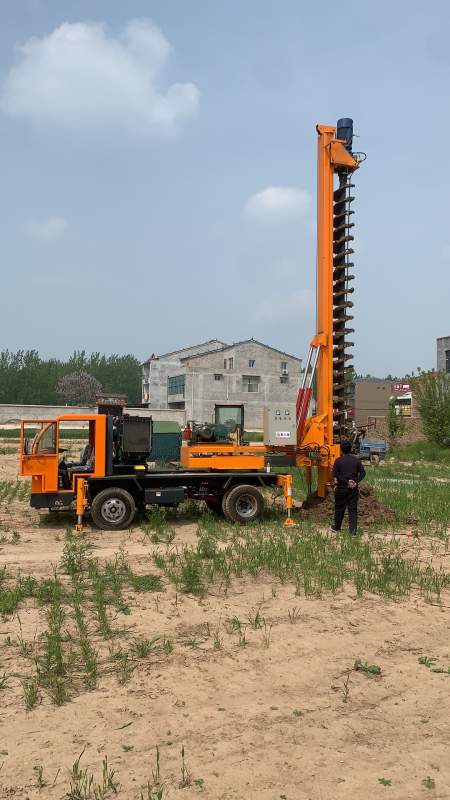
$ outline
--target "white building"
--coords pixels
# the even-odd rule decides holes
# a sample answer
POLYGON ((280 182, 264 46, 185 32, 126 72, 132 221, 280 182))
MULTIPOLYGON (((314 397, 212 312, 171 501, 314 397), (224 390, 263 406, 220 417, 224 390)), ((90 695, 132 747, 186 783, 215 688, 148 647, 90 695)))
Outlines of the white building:
POLYGON ((153 355, 143 364, 142 401, 150 408, 184 409, 186 420, 212 421, 216 404, 244 404, 246 429, 262 429, 263 406, 270 402, 295 402, 300 380, 301 360, 296 357, 252 339, 228 345, 216 339, 159 356, 153 355))

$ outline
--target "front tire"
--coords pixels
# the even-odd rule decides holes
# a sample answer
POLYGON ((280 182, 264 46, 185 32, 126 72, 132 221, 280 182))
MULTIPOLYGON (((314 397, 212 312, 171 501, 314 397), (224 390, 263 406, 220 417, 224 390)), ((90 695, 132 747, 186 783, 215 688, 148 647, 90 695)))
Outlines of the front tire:
POLYGON ((108 488, 96 495, 92 503, 91 510, 91 516, 94 523, 98 528, 105 530, 120 530, 128 528, 131 524, 135 516, 136 511, 136 507, 134 499, 130 493, 123 489, 119 488, 108 488))
POLYGON ((261 493, 256 487, 249 485, 239 485, 231 488, 224 496, 222 503, 223 510, 226 518, 233 522, 237 522, 241 524, 252 522, 262 515, 264 508, 264 499, 261 493))

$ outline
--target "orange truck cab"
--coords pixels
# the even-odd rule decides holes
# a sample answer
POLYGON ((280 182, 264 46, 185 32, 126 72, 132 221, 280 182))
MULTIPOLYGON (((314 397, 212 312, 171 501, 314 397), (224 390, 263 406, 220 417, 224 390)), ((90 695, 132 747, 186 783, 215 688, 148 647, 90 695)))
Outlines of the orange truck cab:
POLYGON ((105 476, 107 459, 106 446, 106 439, 107 415, 68 415, 60 416, 53 420, 21 420, 20 475, 31 477, 31 507, 55 509, 69 507, 75 498, 77 487, 77 479, 81 477, 105 476), (81 423, 88 424, 89 430, 88 439, 80 454, 80 459, 73 461, 66 461, 64 456, 66 449, 60 446, 60 424, 68 422, 75 426, 81 423), (32 438, 27 436, 27 426, 39 427, 32 438))

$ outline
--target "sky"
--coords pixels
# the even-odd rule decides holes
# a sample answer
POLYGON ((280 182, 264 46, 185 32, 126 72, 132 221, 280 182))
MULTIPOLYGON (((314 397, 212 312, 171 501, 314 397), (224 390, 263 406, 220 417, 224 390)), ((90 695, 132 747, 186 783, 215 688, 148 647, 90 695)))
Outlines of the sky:
POLYGON ((450 335, 450 94, 450 4, 444 1, 323 2, 243 0, 159 0, 13 0, 0 6, 0 349, 37 349, 45 356, 65 357, 75 349, 113 353, 134 353, 139 359, 217 337, 229 343, 252 337, 305 359, 315 328, 315 235, 316 123, 335 124, 339 117, 353 117, 356 135, 355 147, 368 155, 355 177, 354 364, 359 373, 400 375, 436 366, 436 337, 450 335))

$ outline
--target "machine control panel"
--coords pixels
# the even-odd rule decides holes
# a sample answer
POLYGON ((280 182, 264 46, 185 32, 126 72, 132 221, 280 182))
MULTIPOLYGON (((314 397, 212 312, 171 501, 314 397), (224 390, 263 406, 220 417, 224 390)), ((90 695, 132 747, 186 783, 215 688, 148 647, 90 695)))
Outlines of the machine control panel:
POLYGON ((296 426, 296 409, 294 403, 271 403, 264 407, 263 421, 264 433, 264 444, 272 446, 284 446, 288 445, 295 446, 297 441, 296 426))

